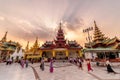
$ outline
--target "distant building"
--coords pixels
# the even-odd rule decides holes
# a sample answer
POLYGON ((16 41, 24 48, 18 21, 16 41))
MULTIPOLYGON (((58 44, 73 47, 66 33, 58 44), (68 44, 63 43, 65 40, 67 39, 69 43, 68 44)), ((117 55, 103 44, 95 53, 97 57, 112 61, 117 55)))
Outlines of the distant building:
MULTIPOLYGON (((67 41, 65 38, 64 33, 62 27, 61 29, 62 24, 60 23, 59 27, 56 37, 57 38, 53 41, 47 41, 40 47, 38 48, 37 46, 37 51, 38 52, 34 53, 35 54, 33 55, 38 54, 36 57, 42 57, 49 58, 62 59, 66 59, 70 57, 76 58, 77 57, 81 57, 82 55, 81 51, 82 47, 74 40, 75 41, 67 41)), ((26 58, 36 58, 34 57, 36 56, 32 56, 33 51, 30 51, 28 52, 32 54, 28 54, 24 55, 28 57, 26 58)), ((33 50, 36 49, 35 46, 32 48, 33 50)), ((26 46, 26 52, 28 48, 26 46)))
POLYGON ((33 59, 31 58, 39 59, 41 57, 40 54, 39 47, 40 47, 38 43, 38 38, 36 38, 36 40, 32 47, 29 49, 29 40, 25 49, 25 53, 24 58, 33 59))
POLYGON ((18 48, 22 46, 17 42, 11 41, 12 40, 8 41, 7 40, 7 33, 9 32, 6 32, 2 39, 0 41, 0 59, 5 60, 9 57, 10 57, 10 56, 15 50, 17 46, 18 48))
POLYGON ((104 35, 100 30, 97 25, 95 21, 94 22, 94 26, 95 24, 94 31, 94 37, 93 41, 89 43, 85 43, 85 47, 84 51, 86 54, 84 55, 91 55, 91 59, 93 57, 95 57, 99 59, 108 59, 106 58, 111 59, 119 58, 120 56, 119 57, 120 47, 120 40, 116 37, 115 37, 111 39, 107 37, 104 36, 104 35), (97 56, 94 56, 95 55, 97 56))

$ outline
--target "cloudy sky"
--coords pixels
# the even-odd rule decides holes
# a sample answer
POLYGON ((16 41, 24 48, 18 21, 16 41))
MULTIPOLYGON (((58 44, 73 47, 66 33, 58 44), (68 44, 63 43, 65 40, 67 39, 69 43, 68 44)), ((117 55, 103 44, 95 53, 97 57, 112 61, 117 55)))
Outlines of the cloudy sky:
POLYGON ((39 44, 42 45, 42 43, 46 41, 55 39, 55 38, 59 23, 62 21, 63 25, 62 27, 64 30, 65 35, 67 40, 75 40, 83 46, 86 41, 86 34, 82 32, 85 28, 93 26, 94 25, 93 23, 95 19, 97 23, 97 24, 103 33, 108 37, 112 38, 116 36, 120 37, 118 36, 120 36, 119 30, 120 32, 120 0, 0 0, 0 33, 1 39, 7 30, 8 32, 8 36, 7 38, 8 40, 17 41, 23 45, 23 49, 27 43, 27 41, 30 41, 30 45, 33 45, 34 42, 36 37, 40 38, 39 39, 39 44))

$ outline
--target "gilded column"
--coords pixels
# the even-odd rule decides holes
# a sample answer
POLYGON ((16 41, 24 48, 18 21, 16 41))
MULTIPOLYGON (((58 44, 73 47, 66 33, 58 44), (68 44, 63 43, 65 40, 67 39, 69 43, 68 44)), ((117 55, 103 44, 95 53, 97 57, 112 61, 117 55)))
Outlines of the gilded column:
POLYGON ((67 49, 66 51, 66 57, 70 56, 69 55, 69 53, 67 49))
POLYGON ((52 56, 55 57, 55 51, 53 49, 52 54, 52 56))
POLYGON ((82 53, 80 49, 79 52, 79 56, 82 57, 82 53))
POLYGON ((42 57, 42 50, 40 50, 40 57, 42 57))

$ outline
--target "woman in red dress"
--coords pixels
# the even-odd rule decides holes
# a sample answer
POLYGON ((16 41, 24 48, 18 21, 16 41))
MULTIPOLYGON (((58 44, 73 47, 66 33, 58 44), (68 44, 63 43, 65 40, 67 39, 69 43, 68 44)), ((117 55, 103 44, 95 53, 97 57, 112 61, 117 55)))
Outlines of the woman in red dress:
POLYGON ((87 60, 87 67, 89 72, 91 69, 93 72, 93 68, 92 70, 91 66, 90 60, 87 60))

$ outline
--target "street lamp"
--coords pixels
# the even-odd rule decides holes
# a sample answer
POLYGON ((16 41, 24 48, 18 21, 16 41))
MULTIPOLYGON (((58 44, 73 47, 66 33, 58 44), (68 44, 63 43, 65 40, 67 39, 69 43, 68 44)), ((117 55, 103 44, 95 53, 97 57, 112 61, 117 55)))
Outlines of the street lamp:
MULTIPOLYGON (((91 45, 92 40, 91 42, 92 38, 90 35, 90 31, 94 30, 93 29, 93 27, 89 27, 85 29, 83 29, 83 33, 87 33, 88 35, 86 39, 88 40, 90 47, 91 49, 92 47, 92 43, 91 45)), ((92 56, 91 54, 92 58, 93 61, 93 57, 94 57, 92 52, 92 56)))
POLYGON ((92 37, 90 35, 90 31, 94 30, 93 29, 93 27, 89 27, 85 29, 83 29, 83 33, 87 33, 88 34, 87 38, 89 43, 90 43, 91 48, 92 48, 91 43, 92 37))

